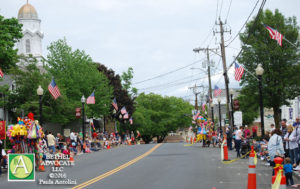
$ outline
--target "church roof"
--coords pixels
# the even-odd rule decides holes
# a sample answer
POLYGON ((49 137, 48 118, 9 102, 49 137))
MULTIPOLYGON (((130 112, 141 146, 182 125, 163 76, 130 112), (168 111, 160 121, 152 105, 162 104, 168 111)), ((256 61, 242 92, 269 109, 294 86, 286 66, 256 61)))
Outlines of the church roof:
POLYGON ((23 5, 20 9, 18 13, 18 19, 38 19, 38 15, 35 9, 31 4, 27 3, 28 4, 23 5))

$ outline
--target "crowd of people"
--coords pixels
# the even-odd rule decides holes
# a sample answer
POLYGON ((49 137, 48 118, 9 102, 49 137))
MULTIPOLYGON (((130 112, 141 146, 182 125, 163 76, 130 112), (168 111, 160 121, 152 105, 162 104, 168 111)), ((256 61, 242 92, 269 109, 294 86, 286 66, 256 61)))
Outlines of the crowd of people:
MULTIPOLYGON (((129 132, 129 131, 123 133, 115 132, 111 132, 113 133, 94 131, 90 137, 87 133, 84 141, 82 132, 71 132, 70 136, 66 137, 59 133, 56 134, 56 136, 51 132, 46 131, 44 136, 41 139, 39 144, 40 152, 42 155, 42 160, 44 161, 48 154, 58 154, 62 153, 68 155, 80 155, 85 153, 89 153, 97 151, 104 149, 109 149, 112 147, 116 147, 122 145, 129 145, 140 144, 141 136, 138 130, 135 135, 133 131, 129 132)), ((1 167, 7 167, 7 158, 3 158, 3 153, 0 153, 0 176, 1 174, 1 167)), ((2 142, 0 139, 0 152, 4 151, 2 142)))

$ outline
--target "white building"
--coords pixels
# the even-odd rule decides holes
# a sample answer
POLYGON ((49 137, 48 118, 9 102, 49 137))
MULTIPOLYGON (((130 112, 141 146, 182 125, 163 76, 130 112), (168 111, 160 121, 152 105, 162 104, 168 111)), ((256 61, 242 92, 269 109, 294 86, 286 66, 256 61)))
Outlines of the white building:
POLYGON ((290 105, 288 106, 285 105, 281 107, 281 118, 284 119, 284 118, 287 119, 288 124, 291 124, 296 121, 294 120, 298 117, 300 117, 300 97, 296 97, 295 99, 289 101, 290 103, 290 105))
POLYGON ((41 25, 41 21, 38 17, 37 11, 35 9, 32 5, 27 2, 26 4, 21 7, 18 13, 18 17, 19 23, 23 25, 22 29, 23 37, 17 44, 18 52, 18 54, 31 55, 37 58, 38 62, 38 66, 41 67, 42 65, 41 59, 42 57, 42 40, 44 36, 40 26, 41 25))

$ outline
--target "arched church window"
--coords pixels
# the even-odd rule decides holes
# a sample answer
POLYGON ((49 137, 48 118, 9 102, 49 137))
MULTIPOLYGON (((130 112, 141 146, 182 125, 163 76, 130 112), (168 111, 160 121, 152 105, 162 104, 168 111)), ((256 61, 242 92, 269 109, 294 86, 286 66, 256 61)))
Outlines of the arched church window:
POLYGON ((31 51, 30 40, 28 39, 26 39, 26 53, 30 53, 31 51))

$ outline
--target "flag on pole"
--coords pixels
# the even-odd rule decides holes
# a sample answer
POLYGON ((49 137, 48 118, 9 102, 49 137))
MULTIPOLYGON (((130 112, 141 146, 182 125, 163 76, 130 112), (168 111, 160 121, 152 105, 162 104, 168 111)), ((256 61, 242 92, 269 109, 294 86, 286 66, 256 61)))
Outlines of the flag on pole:
POLYGON ((269 32, 269 36, 270 34, 271 39, 273 39, 277 41, 278 45, 282 46, 282 38, 283 38, 282 34, 277 31, 277 30, 272 28, 269 26, 265 24, 264 25, 269 32))
POLYGON ((127 113, 125 113, 123 117, 123 119, 128 119, 129 118, 129 114, 127 113))
POLYGON ((133 122, 132 116, 129 120, 129 121, 132 126, 133 122))
POLYGON ((214 95, 215 97, 220 95, 222 91, 216 84, 214 90, 214 95))
POLYGON ((124 106, 121 110, 121 114, 123 114, 123 115, 127 113, 126 108, 124 106))
POLYGON ((57 86, 54 80, 54 77, 48 86, 48 89, 50 93, 53 97, 55 100, 60 96, 61 96, 61 94, 58 87, 57 86))
POLYGON ((116 111, 118 111, 118 107, 117 102, 115 97, 112 102, 112 104, 116 111))
POLYGON ((4 76, 4 74, 1 68, 0 69, 0 77, 3 78, 4 76))
POLYGON ((89 104, 95 104, 95 97, 94 92, 87 98, 86 103, 89 104))
POLYGON ((237 63, 235 61, 235 80, 240 81, 240 80, 242 77, 244 72, 244 68, 237 63))

